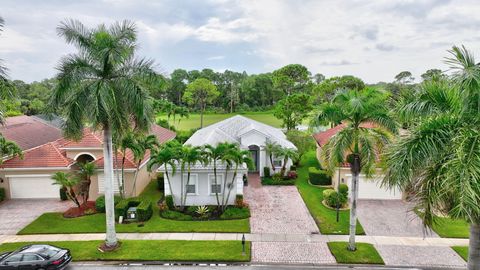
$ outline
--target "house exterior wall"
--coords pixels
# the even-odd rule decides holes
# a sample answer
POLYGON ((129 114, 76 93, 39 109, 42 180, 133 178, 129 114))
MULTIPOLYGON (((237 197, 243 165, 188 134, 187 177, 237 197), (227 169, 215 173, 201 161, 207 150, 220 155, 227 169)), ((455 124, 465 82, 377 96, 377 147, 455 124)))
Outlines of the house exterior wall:
MULTIPOLYGON (((191 183, 195 182, 197 187, 195 194, 187 194, 186 205, 193 205, 197 206, 204 205, 217 205, 216 197, 215 193, 210 193, 210 185, 214 183, 213 170, 204 169, 202 170, 192 170, 191 175, 191 183)), ((181 194, 184 187, 182 188, 181 172, 178 169, 176 173, 177 174, 173 175, 169 169, 169 174, 173 192, 171 190, 165 178, 165 195, 172 195, 176 204, 180 204, 181 194)), ((238 171, 238 172, 235 180, 232 184, 233 172, 232 171, 227 174, 227 183, 232 183, 231 191, 228 201, 228 205, 233 205, 237 194, 239 195, 243 194, 243 175, 247 173, 247 170, 243 169, 238 171)), ((218 174, 217 183, 222 182, 222 191, 223 189, 223 184, 225 173, 224 169, 219 169, 217 173, 218 174)), ((186 172, 184 174, 184 186, 187 180, 186 172)), ((223 195, 219 194, 220 202, 223 195)), ((228 189, 226 189, 225 193, 228 193, 228 189)))
POLYGON ((66 156, 74 160, 80 154, 88 154, 92 155, 96 159, 103 157, 103 150, 101 149, 86 149, 82 150, 78 149, 66 149, 66 156))

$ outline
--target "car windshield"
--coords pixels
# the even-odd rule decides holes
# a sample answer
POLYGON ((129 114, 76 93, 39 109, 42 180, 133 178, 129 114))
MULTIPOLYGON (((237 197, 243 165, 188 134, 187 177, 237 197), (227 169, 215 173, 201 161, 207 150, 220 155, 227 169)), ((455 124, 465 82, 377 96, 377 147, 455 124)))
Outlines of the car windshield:
POLYGON ((52 246, 42 245, 33 245, 28 248, 24 250, 23 251, 23 252, 27 252, 39 254, 46 257, 51 257, 57 254, 61 249, 52 246))

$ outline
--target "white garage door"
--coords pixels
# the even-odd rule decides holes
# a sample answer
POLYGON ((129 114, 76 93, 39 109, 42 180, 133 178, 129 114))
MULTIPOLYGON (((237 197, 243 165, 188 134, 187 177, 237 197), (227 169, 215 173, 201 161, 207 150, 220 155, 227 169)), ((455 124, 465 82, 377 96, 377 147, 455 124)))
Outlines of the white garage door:
MULTIPOLYGON (((359 183, 359 199, 367 199, 390 200, 398 200, 402 199, 402 195, 401 191, 397 189, 392 189, 394 190, 384 188, 380 186, 380 182, 381 176, 368 179, 367 180, 365 176, 361 175, 359 183)), ((351 175, 347 175, 348 179, 348 183, 349 189, 351 184, 351 175)))
POLYGON ((30 176, 28 177, 9 177, 10 189, 11 198, 16 199, 39 198, 59 198, 59 185, 53 185, 53 180, 50 179, 50 176, 30 176))

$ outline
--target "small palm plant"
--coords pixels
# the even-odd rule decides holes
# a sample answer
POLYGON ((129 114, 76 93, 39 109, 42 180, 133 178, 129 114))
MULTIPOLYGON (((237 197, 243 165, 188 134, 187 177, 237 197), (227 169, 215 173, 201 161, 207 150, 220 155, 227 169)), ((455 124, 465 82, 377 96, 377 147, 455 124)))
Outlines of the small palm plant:
POLYGON ((86 163, 80 163, 78 164, 79 168, 79 172, 78 173, 81 178, 81 180, 80 184, 82 185, 81 192, 80 192, 83 198, 83 203, 85 206, 89 198, 90 187, 91 183, 91 177, 97 173, 97 168, 94 162, 88 162, 86 163))
POLYGON ((201 163, 205 164, 206 160, 202 154, 201 147, 187 145, 182 147, 180 152, 181 154, 180 160, 181 164, 181 170, 182 172, 181 179, 183 191, 181 195, 181 205, 182 209, 186 204, 188 193, 188 188, 187 188, 190 184, 191 176, 191 172, 192 166, 196 165, 197 163, 201 163), (184 181, 183 176, 185 169, 187 172, 187 178, 185 184, 184 181))
POLYGON ((132 151, 134 155, 134 159, 136 160, 136 168, 134 176, 133 185, 131 192, 131 196, 135 195, 136 189, 136 184, 140 167, 147 151, 151 151, 155 149, 159 146, 159 143, 155 135, 148 135, 146 136, 142 134, 137 134, 135 142, 136 146, 134 151, 132 151))
POLYGON ((288 161, 288 160, 292 160, 292 162, 295 162, 299 157, 298 151, 292 148, 281 148, 281 149, 278 154, 278 155, 283 157, 283 162, 280 174, 281 176, 285 176, 286 170, 286 165, 288 161))
POLYGON ((245 165, 249 168, 250 168, 254 167, 253 160, 252 160, 250 151, 246 150, 242 150, 237 146, 239 145, 235 145, 236 147, 234 148, 229 150, 226 154, 233 164, 235 164, 233 173, 232 180, 227 184, 228 190, 227 194, 223 198, 222 212, 225 211, 228 204, 228 201, 231 194, 231 190, 234 188, 233 184, 234 184, 237 178, 238 172, 239 167, 245 165))
POLYGON ((207 206, 198 206, 196 210, 195 211, 196 214, 201 218, 206 218, 208 215, 210 211, 209 207, 207 206))
POLYGON ((52 180, 54 180, 54 185, 58 185, 62 188, 67 190, 66 194, 69 199, 73 202, 80 208, 81 204, 78 200, 77 195, 74 189, 74 188, 78 183, 79 182, 77 178, 72 177, 68 174, 64 172, 57 172, 52 175, 52 180))
POLYGON ((264 149, 269 157, 269 158, 271 165, 272 170, 275 171, 274 160, 274 156, 278 156, 281 151, 281 146, 276 143, 269 140, 268 140, 263 148, 265 148, 264 149))

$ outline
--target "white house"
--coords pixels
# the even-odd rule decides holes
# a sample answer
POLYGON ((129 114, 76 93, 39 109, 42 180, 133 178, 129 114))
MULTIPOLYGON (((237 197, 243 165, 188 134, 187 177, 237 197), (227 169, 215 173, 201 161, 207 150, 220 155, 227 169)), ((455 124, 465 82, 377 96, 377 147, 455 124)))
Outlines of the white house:
MULTIPOLYGON (((279 171, 282 166, 283 161, 281 157, 274 157, 274 168, 272 168, 268 153, 267 154, 264 148, 267 142, 273 142, 285 148, 297 149, 291 142, 287 140, 285 135, 281 130, 253 120, 243 116, 237 115, 232 117, 198 130, 185 142, 185 145, 200 146, 209 144, 214 146, 223 142, 236 143, 242 149, 251 151, 254 167, 248 172, 246 165, 239 169, 236 179, 233 179, 233 172, 231 169, 227 176, 225 181, 225 165, 217 165, 217 187, 214 183, 213 165, 205 166, 198 164, 192 168, 190 184, 186 187, 186 174, 182 176, 178 171, 175 175, 170 176, 173 192, 173 197, 177 203, 180 199, 181 192, 186 188, 188 192, 186 203, 188 205, 212 205, 216 204, 216 199, 215 192, 221 190, 223 191, 224 183, 227 183, 226 190, 230 189, 229 204, 233 204, 237 194, 243 194, 243 175, 250 173, 258 173, 263 177, 263 167, 269 167, 272 171, 279 171)), ((165 183, 165 195, 172 195, 167 183, 165 183)), ((289 159, 286 165, 288 169, 292 163, 289 159)))

